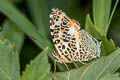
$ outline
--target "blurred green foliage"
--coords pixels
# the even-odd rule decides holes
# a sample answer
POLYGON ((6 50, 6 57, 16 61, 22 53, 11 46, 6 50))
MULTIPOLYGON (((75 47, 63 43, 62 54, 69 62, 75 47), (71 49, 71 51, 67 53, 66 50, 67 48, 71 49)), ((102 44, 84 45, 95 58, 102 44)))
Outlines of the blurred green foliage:
MULTIPOLYGON (((20 64, 16 63, 21 68, 20 72, 22 75, 22 80, 46 80, 50 79, 51 80, 52 76, 55 80, 74 80, 89 80, 97 79, 102 80, 114 80, 115 76, 116 80, 120 80, 120 79, 117 74, 111 74, 114 72, 118 69, 120 65, 118 62, 120 59, 119 55, 120 53, 120 49, 115 48, 120 46, 120 26, 119 28, 120 22, 120 3, 118 4, 119 0, 87 0, 0 0, 0 12, 4 15, 0 15, 1 16, 6 16, 6 17, 1 23, 2 28, 0 34, 0 55, 4 54, 5 53, 10 54, 10 51, 5 50, 3 49, 2 51, 1 45, 7 48, 10 44, 12 46, 7 49, 9 49, 13 52, 13 56, 16 52, 20 54, 20 64), (74 68, 73 64, 68 64, 71 70, 66 72, 56 72, 53 76, 51 75, 54 68, 53 67, 53 63, 54 59, 52 55, 50 54, 53 52, 54 48, 51 37, 50 38, 49 21, 49 15, 52 8, 58 8, 63 10, 68 16, 77 21, 81 24, 81 28, 86 30, 99 40, 102 40, 102 44, 101 48, 102 50, 101 55, 105 57, 103 57, 94 61, 94 60, 85 66, 82 66, 82 65, 78 63, 81 67, 78 69, 72 69, 74 68), (101 65, 100 70, 96 69, 100 65, 101 65), (91 77, 91 73, 96 73, 91 77), (25 65, 29 64, 27 67, 25 65), (49 47, 49 49, 47 48, 45 47, 49 47), (47 58, 47 54, 48 52, 48 56, 47 58), (50 65, 51 62, 51 67, 50 65)), ((4 80, 8 80, 9 80, 9 78, 15 80, 20 79, 14 79, 15 75, 16 76, 20 76, 17 71, 16 75, 13 74, 9 75, 10 74, 9 70, 7 74, 7 68, 1 67, 0 66, 0 79, 2 79, 1 74, 4 75, 1 71, 2 70, 6 73, 5 78, 10 77, 4 80)), ((59 63, 57 63, 57 71, 65 71, 66 69, 64 65, 59 63)), ((8 56, 4 55, 10 59, 12 55, 8 56)), ((19 57, 16 55, 14 60, 19 57)), ((0 65, 4 63, 5 62, 0 62, 0 65)), ((9 64, 12 62, 6 62, 9 64)), ((18 70, 19 67, 15 68, 18 70)))

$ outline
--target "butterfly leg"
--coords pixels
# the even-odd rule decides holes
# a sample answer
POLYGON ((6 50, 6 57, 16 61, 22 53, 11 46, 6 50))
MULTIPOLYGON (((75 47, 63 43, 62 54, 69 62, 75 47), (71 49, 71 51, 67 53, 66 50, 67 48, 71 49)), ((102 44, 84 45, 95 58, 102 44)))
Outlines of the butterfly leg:
POLYGON ((54 74, 56 71, 56 59, 54 62, 54 74))
POLYGON ((73 62, 76 68, 78 68, 78 65, 74 62, 73 62))
POLYGON ((66 67, 67 69, 68 71, 69 69, 69 68, 65 62, 63 61, 62 61, 66 67))
POLYGON ((78 61, 81 63, 85 65, 87 64, 81 61, 78 61))

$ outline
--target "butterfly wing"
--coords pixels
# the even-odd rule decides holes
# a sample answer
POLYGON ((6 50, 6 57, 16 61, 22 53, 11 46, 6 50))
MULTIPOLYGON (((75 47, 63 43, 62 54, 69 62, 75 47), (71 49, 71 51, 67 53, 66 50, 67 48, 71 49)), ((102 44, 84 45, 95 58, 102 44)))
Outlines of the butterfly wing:
POLYGON ((80 34, 82 41, 82 45, 84 45, 84 46, 87 50, 88 51, 93 54, 95 58, 98 57, 100 57, 100 53, 101 51, 100 47, 101 45, 101 41, 96 40, 94 37, 84 30, 81 30, 80 33, 82 34, 80 34))
POLYGON ((60 10, 56 9, 52 9, 52 11, 50 15, 50 25, 51 35, 53 38, 53 42, 55 45, 55 46, 59 53, 59 51, 61 50, 57 49, 61 47, 64 48, 65 44, 68 43, 71 37, 76 34, 76 33, 80 28, 79 22, 78 24, 75 20, 70 19, 68 16, 67 17, 65 13, 60 10))

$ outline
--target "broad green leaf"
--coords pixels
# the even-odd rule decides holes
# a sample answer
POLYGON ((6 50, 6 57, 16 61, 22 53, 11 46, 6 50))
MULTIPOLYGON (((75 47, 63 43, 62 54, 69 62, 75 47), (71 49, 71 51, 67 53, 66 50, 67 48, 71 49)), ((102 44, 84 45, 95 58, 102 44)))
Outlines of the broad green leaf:
POLYGON ((28 4, 28 8, 30 12, 30 16, 31 15, 30 17, 33 19, 31 20, 35 22, 34 23, 38 26, 39 30, 39 31, 43 36, 44 34, 46 38, 49 33, 48 32, 48 25, 49 27, 48 22, 49 24, 48 19, 49 15, 48 17, 48 11, 47 0, 26 0, 27 6, 28 4))
POLYGON ((93 0, 93 15, 95 27, 95 29, 103 35, 106 35, 106 31, 105 31, 108 26, 107 26, 109 18, 111 6, 111 0, 93 0))
MULTIPOLYGON (((8 40, 0 37, 0 80, 20 80, 20 75, 19 60, 18 53, 16 51, 15 46, 11 44, 8 40)), ((1 33, 0 34, 2 37, 1 33)))
POLYGON ((102 78, 98 79, 101 80, 120 80, 119 74, 115 73, 117 74, 108 74, 102 78))
POLYGON ((75 69, 65 72, 61 72, 53 74, 53 76, 54 80, 62 80, 60 79, 65 80, 97 80, 103 77, 107 74, 115 72, 120 66, 119 59, 120 61, 120 49, 118 49, 112 53, 108 56, 102 57, 101 58, 86 65, 77 69, 75 69))
POLYGON ((19 29, 17 28, 15 24, 8 20, 5 20, 2 26, 3 28, 1 32, 4 36, 5 37, 10 41, 16 45, 16 49, 19 53, 20 52, 24 41, 24 36, 23 32, 19 29))
POLYGON ((86 30, 96 38, 99 40, 102 40, 102 48, 101 46, 102 50, 102 53, 101 51, 102 55, 104 55, 108 54, 112 52, 116 49, 114 42, 113 43, 112 39, 108 40, 107 39, 106 37, 101 35, 94 27, 94 25, 91 20, 89 14, 86 16, 85 30, 86 30))
MULTIPOLYGON (((16 28, 17 27, 23 31, 23 32, 27 34, 28 37, 29 35, 30 39, 32 39, 40 48, 44 49, 47 45, 48 46, 50 47, 49 52, 49 54, 48 54, 52 60, 54 60, 53 56, 51 54, 53 50, 53 45, 48 38, 47 39, 44 35, 40 34, 36 28, 36 26, 35 26, 22 14, 17 10, 16 11, 16 7, 15 9, 14 6, 7 1, 5 0, 0 0, 0 12, 1 12, 7 16, 12 22, 16 24, 16 28)), ((60 70, 65 70, 65 67, 62 66, 64 65, 58 64, 57 64, 60 70)))
POLYGON ((46 47, 42 53, 39 54, 41 55, 38 55, 35 59, 31 61, 30 65, 27 65, 27 66, 24 73, 22 75, 22 79, 20 80, 52 80, 52 75, 50 71, 50 64, 48 63, 48 59, 47 55, 48 51, 48 46, 47 49, 46 47))

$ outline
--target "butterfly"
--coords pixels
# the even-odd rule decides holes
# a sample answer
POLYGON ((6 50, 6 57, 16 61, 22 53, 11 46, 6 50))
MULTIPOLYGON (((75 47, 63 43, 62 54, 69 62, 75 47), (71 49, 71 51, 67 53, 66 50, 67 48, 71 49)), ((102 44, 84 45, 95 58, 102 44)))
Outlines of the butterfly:
POLYGON ((75 63, 76 62, 80 62, 84 64, 86 64, 82 62, 84 61, 88 61, 94 58, 100 57, 101 48, 100 50, 100 48, 102 41, 100 41, 96 40, 93 36, 86 31, 82 29, 80 29, 80 24, 76 21, 73 19, 72 19, 66 15, 63 11, 58 9, 59 8, 56 8, 52 9, 52 10, 50 14, 50 27, 51 35, 53 38, 53 42, 56 49, 53 53, 53 55, 55 58, 55 68, 54 73, 56 70, 56 61, 62 63, 64 63, 67 69, 69 70, 68 65, 67 67, 66 63, 74 63, 75 66, 78 67, 75 63))

